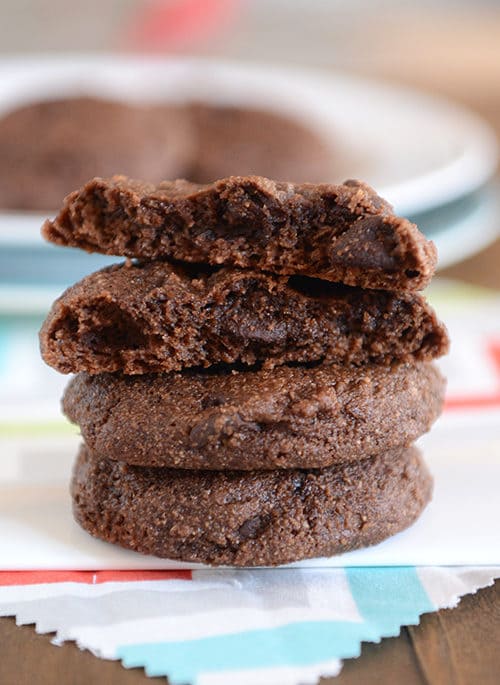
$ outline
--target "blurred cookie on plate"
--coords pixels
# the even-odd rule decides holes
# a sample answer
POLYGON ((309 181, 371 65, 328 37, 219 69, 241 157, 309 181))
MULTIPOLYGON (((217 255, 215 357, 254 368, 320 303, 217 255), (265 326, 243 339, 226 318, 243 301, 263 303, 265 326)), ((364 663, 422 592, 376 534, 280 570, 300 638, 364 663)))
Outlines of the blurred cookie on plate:
POLYGON ((326 140, 305 125, 280 114, 235 107, 223 107, 204 104, 169 105, 141 105, 89 97, 74 97, 27 104, 5 114, 0 120, 0 208, 26 210, 54 210, 68 193, 92 178, 121 174, 154 182, 167 178, 185 178, 200 183, 230 175, 258 174, 289 181, 331 181, 333 153, 326 140))
POLYGON ((332 180, 334 173, 333 163, 334 155, 329 143, 320 134, 301 122, 274 112, 231 106, 214 106, 199 103, 191 105, 189 110, 196 136, 197 156, 187 178, 193 181, 205 184, 231 175, 260 175, 280 181, 307 182, 319 183, 332 180))
POLYGON ((143 106, 89 97, 76 97, 29 104, 12 111, 0 119, 0 207, 11 209, 38 210, 54 210, 66 195, 91 177, 111 175, 119 171, 154 181, 184 175, 192 158, 190 126, 184 114, 178 108, 143 106))

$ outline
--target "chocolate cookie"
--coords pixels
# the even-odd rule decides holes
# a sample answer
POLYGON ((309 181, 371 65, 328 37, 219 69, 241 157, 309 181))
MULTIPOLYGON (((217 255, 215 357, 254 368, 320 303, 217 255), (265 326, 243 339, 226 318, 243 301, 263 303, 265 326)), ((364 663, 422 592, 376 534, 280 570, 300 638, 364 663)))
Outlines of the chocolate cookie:
POLYGON ((193 469, 221 469, 252 470, 282 468, 319 468, 384 452, 397 446, 408 445, 429 429, 441 411, 444 393, 444 380, 434 365, 423 362, 390 367, 368 366, 359 368, 323 365, 312 369, 301 367, 280 367, 273 370, 217 373, 186 372, 182 373, 138 376, 79 374, 72 379, 64 394, 63 409, 70 420, 79 425, 87 448, 103 457, 138 465, 193 469))
POLYGON ((188 111, 196 138, 196 156, 187 176, 190 180, 200 183, 206 183, 233 175, 258 175, 284 181, 305 182, 327 182, 333 180, 335 153, 324 138, 310 128, 297 121, 278 113, 231 106, 215 106, 199 103, 190 106, 188 111))
POLYGON ((192 562, 241 566, 273 566, 307 558, 329 556, 376 543, 402 530, 415 521, 431 497, 432 479, 415 448, 398 449, 359 461, 317 470, 304 470, 241 472, 193 471, 132 466, 95 456, 82 447, 75 468, 71 487, 74 514, 78 523, 93 536, 146 554, 192 562))
POLYGON ((182 111, 174 108, 140 106, 86 97, 79 97, 26 105, 9 113, 0 120, 0 206, 15 209, 55 210, 67 194, 94 176, 124 173, 156 181, 185 174, 193 154, 192 147, 194 143, 189 122, 182 111))
POLYGON ((93 252, 144 258, 167 257, 184 261, 239 266, 285 274, 301 274, 362 287, 395 290, 418 290, 427 285, 433 274, 436 262, 436 251, 432 242, 427 241, 414 224, 393 214, 389 205, 370 188, 361 182, 349 181, 341 185, 323 185, 278 183, 259 177, 233 177, 203 186, 184 181, 164 182, 156 186, 119 176, 108 179, 95 179, 67 197, 55 220, 46 222, 42 230, 44 237, 57 244, 78 247, 93 252))
POLYGON ((395 361, 430 360, 444 353, 448 343, 446 331, 422 296, 415 294, 364 290, 303 277, 281 277, 247 270, 220 269, 212 273, 201 267, 191 268, 171 265, 165 262, 114 265, 92 274, 67 290, 54 304, 40 332, 42 356, 47 363, 63 373, 85 371, 93 373, 121 371, 126 374, 173 371, 195 366, 207 367, 220 363, 253 364, 262 360, 269 367, 291 362, 391 363, 395 361))

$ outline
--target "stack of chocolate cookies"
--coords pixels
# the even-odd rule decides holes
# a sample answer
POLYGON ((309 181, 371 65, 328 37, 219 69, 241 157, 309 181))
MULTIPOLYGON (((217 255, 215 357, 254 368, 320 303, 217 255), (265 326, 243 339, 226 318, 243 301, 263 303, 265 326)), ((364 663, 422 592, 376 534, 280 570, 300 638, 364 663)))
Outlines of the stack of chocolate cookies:
POLYGON ((54 243, 128 258, 126 262, 96 272, 71 287, 55 302, 41 330, 41 350, 46 362, 63 373, 74 372, 62 402, 66 415, 80 427, 85 442, 77 459, 72 484, 74 515, 82 527, 96 537, 142 552, 180 560, 243 566, 280 564, 311 557, 328 556, 377 542, 407 527, 417 518, 431 496, 432 480, 412 443, 430 427, 441 411, 445 383, 431 360, 447 352, 447 332, 419 291, 430 281, 437 261, 434 246, 363 183, 350 181, 340 185, 297 185, 253 177, 232 177, 205 186, 177 180, 155 186, 119 177, 94 180, 67 197, 56 219, 45 224, 42 234, 54 243))

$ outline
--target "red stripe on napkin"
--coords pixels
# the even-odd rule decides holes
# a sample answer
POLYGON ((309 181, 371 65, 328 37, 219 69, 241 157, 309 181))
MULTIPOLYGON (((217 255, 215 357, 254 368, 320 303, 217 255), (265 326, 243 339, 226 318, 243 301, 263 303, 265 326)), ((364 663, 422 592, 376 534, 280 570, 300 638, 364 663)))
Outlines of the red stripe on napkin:
POLYGON ((136 571, 19 571, 0 571, 0 586, 43 584, 51 583, 72 582, 91 584, 97 584, 109 582, 123 582, 169 580, 192 580, 192 572, 180 570, 176 571, 163 571, 159 570, 149 571, 138 570, 136 571))

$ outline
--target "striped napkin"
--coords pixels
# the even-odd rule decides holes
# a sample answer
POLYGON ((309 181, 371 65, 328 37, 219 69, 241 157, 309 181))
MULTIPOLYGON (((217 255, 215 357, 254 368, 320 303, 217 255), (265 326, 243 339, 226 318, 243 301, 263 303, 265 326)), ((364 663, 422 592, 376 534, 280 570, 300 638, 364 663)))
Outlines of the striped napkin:
POLYGON ((399 635, 401 625, 417 625, 421 614, 456 605, 460 597, 492 583, 492 579, 500 576, 500 568, 464 568, 401 567, 381 568, 168 571, 51 573, 21 572, 0 572, 0 616, 15 615, 19 624, 35 623, 37 632, 55 632, 54 644, 70 640, 101 658, 121 660, 125 667, 144 667, 148 676, 168 676, 171 685, 303 685, 316 683, 320 677, 338 675, 343 659, 360 656, 361 642, 379 642, 381 638, 399 635))

